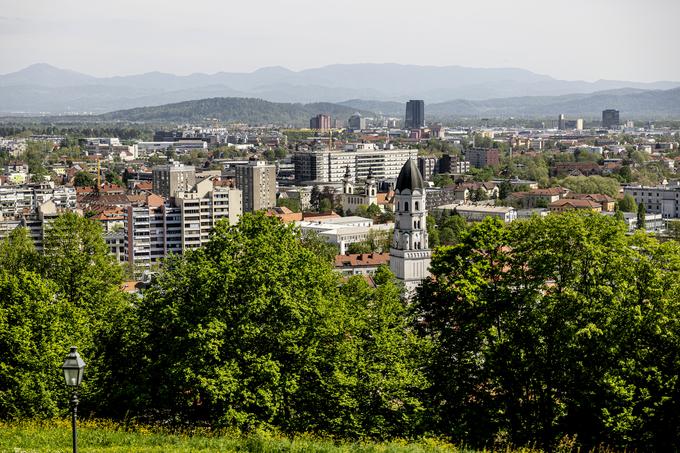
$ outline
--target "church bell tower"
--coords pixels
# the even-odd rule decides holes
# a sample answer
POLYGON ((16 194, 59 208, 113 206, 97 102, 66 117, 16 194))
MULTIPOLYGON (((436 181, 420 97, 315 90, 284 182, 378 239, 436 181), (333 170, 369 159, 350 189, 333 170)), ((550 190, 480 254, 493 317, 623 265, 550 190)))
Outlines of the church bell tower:
POLYGON ((431 252, 429 248, 426 221, 427 213, 425 204, 426 198, 424 182, 414 160, 409 159, 402 168, 397 179, 395 190, 395 225, 394 234, 390 250, 390 268, 397 278, 404 282, 407 296, 411 295, 420 282, 429 275, 429 269, 431 258, 431 252))

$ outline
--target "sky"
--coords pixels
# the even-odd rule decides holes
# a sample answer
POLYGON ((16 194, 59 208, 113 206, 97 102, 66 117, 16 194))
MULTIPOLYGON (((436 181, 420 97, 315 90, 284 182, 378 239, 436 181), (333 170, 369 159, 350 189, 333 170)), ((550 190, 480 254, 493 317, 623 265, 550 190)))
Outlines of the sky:
POLYGON ((0 73, 12 72, 37 62, 98 76, 125 75, 156 71, 178 74, 226 72, 249 72, 265 66, 281 66, 297 70, 339 63, 393 63, 444 66, 455 65, 474 67, 516 67, 567 80, 617 79, 642 82, 664 80, 680 81, 680 0, 410 0, 114 0, 0 0, 0 73))

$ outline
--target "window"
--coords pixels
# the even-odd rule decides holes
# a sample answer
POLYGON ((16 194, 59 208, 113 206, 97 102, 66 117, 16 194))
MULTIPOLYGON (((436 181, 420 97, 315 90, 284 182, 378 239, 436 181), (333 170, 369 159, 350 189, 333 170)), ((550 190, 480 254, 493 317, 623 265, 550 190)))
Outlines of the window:
POLYGON ((410 203, 406 202, 404 204, 404 210, 407 211, 409 210, 409 204, 410 203))
POLYGON ((415 203, 415 210, 418 211, 419 209, 419 203, 417 200, 415 203))

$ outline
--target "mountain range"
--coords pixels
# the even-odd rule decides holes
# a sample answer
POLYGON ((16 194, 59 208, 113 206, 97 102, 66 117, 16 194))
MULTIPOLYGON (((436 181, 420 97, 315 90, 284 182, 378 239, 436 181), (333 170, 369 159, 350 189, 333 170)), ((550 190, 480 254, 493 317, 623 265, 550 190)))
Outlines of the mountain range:
MULTIPOLYGON (((595 92, 594 104, 618 99, 626 106, 622 97, 637 96, 643 101, 645 96, 658 97, 660 93, 680 86, 680 82, 664 81, 650 83, 604 80, 593 82, 560 80, 521 69, 505 68, 470 68, 458 66, 424 66, 389 64, 355 64, 333 65, 299 71, 294 71, 281 67, 267 67, 248 73, 219 72, 214 74, 194 74, 183 76, 157 72, 126 76, 96 77, 44 64, 33 65, 16 72, 0 75, 0 112, 36 114, 101 113, 147 106, 155 106, 191 100, 221 97, 255 98, 282 103, 332 102, 357 109, 403 116, 403 102, 410 98, 424 99, 428 105, 427 113, 439 115, 486 115, 499 114, 536 115, 551 114, 561 104, 569 108, 595 92), (361 101, 363 106, 347 99, 377 101, 361 101), (532 111, 539 105, 543 110, 532 111), (647 91, 658 94, 644 95, 647 91), (365 108, 371 103, 374 108, 365 108)), ((575 105, 575 110, 560 113, 590 115, 601 107, 585 113, 575 105)))

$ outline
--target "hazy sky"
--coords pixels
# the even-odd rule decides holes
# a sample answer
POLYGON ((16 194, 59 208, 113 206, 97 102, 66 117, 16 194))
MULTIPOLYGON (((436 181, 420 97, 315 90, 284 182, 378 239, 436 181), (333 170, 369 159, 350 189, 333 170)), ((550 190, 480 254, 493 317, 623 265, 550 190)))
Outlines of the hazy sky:
POLYGON ((564 79, 615 79, 639 81, 680 80, 680 0, 277 0, 0 0, 0 73, 12 72, 38 61, 99 76, 160 71, 186 75, 193 72, 250 71, 260 67, 279 65, 296 70, 336 63, 389 62, 428 65, 456 65, 480 67, 518 67, 564 79))

